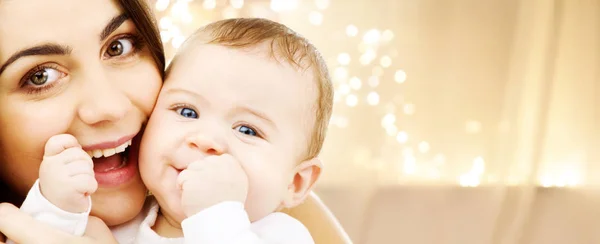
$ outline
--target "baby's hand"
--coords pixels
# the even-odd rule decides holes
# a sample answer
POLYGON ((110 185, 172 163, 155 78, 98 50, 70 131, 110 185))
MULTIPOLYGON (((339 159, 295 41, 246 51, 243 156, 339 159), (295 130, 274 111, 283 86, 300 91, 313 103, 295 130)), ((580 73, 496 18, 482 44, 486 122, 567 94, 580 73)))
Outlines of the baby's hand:
POLYGON ((224 154, 217 156, 210 156, 190 164, 187 169, 182 171, 178 176, 177 183, 182 191, 182 204, 183 210, 187 217, 191 216, 207 208, 224 201, 238 201, 245 204, 248 190, 248 179, 246 174, 238 161, 229 154, 224 154))
POLYGON ((85 212, 89 207, 89 202, 87 197, 96 191, 98 184, 94 177, 93 162, 91 158, 81 147, 75 137, 67 134, 62 134, 51 137, 46 144, 44 158, 40 166, 39 179, 40 189, 44 197, 58 207, 68 212, 79 213, 85 212))

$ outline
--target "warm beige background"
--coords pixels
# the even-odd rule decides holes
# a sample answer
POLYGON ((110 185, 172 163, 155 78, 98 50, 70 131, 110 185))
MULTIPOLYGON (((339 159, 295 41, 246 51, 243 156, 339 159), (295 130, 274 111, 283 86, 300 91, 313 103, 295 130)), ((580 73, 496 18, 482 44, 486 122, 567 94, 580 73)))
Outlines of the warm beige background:
POLYGON ((178 44, 197 27, 210 21, 234 16, 261 16, 283 22, 312 40, 326 57, 335 81, 337 96, 334 115, 322 157, 327 165, 317 191, 339 220, 355 243, 384 243, 529 244, 600 243, 600 169, 600 101, 600 0, 219 0, 172 1, 152 0, 159 16, 163 32, 170 57, 178 44), (395 81, 398 69, 406 73, 406 79, 401 83, 395 81), (356 26, 356 36, 348 35, 348 25, 356 26), (277 6, 291 6, 290 10, 278 11, 277 6))

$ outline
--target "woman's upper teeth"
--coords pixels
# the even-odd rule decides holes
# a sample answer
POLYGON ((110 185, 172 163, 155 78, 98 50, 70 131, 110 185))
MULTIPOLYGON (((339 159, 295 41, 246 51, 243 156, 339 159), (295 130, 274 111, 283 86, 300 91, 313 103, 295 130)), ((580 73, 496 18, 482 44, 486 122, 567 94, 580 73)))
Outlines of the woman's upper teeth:
POLYGON ((128 141, 114 148, 102 149, 97 149, 86 152, 93 158, 108 157, 115 155, 113 154, 124 152, 126 148, 132 144, 131 140, 128 141))

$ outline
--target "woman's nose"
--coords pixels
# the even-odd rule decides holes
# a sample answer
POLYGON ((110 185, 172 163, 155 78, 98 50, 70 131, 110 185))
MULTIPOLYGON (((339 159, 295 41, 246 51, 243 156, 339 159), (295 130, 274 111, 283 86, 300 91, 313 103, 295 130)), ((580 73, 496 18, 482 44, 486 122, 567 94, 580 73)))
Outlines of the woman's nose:
POLYGON ((123 119, 132 108, 132 103, 125 93, 125 92, 118 88, 118 84, 111 83, 101 71, 99 72, 95 72, 94 78, 89 78, 82 82, 81 91, 81 102, 78 111, 79 116, 84 123, 91 125, 93 125, 105 122, 115 122, 123 119))

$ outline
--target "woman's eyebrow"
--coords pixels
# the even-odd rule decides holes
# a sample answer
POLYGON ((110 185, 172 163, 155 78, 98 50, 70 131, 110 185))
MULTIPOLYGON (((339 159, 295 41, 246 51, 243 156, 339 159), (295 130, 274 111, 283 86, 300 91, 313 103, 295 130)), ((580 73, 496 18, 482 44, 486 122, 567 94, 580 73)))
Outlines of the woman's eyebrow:
MULTIPOLYGON (((37 46, 26 48, 17 52, 10 57, 5 63, 0 66, 0 76, 6 68, 11 64, 23 57, 29 56, 52 55, 69 55, 73 49, 71 47, 57 44, 53 43, 45 43, 37 46)), ((101 41, 105 40, 108 36, 122 25, 130 17, 124 13, 119 15, 112 18, 105 26, 103 30, 100 34, 100 39, 101 41)))
POLYGON ((121 26, 124 22, 130 18, 126 13, 124 13, 119 15, 112 18, 108 23, 103 30, 100 35, 100 41, 104 41, 109 35, 121 26))
POLYGON ((52 43, 44 44, 24 49, 17 52, 10 57, 5 63, 0 66, 0 76, 6 68, 17 60, 23 57, 29 56, 46 55, 69 55, 73 49, 70 47, 52 43))

